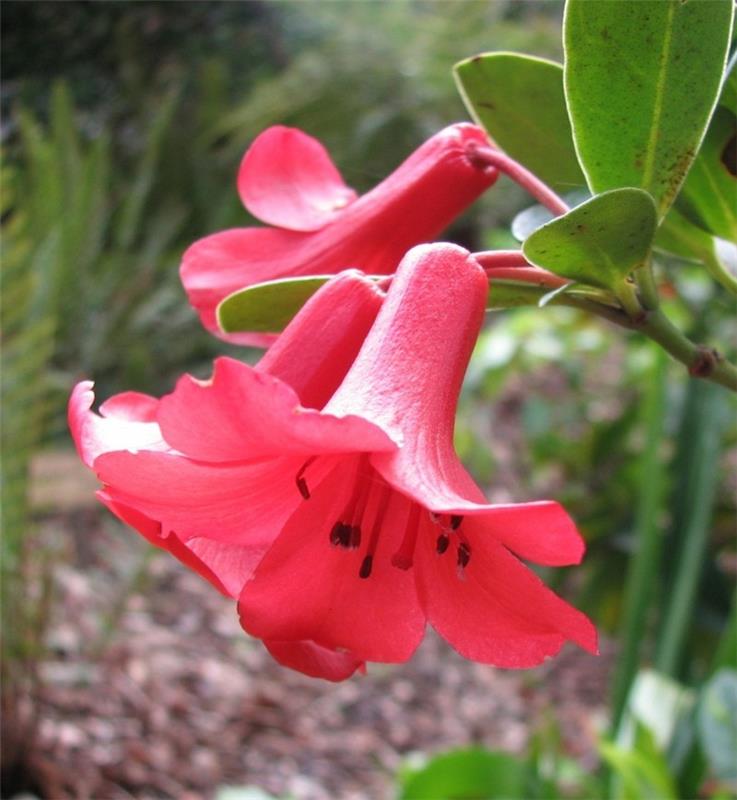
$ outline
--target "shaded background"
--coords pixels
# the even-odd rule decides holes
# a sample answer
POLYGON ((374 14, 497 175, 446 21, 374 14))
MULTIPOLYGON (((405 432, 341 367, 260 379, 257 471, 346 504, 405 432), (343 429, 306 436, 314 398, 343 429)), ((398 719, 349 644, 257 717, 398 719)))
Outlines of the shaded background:
MULTIPOLYGON (((94 377, 100 399, 125 388, 161 394, 183 370, 206 377, 212 357, 226 351, 251 360, 256 352, 226 347, 202 331, 178 281, 181 252, 195 239, 228 226, 252 224, 235 194, 236 169, 247 145, 265 127, 277 123, 297 126, 324 141, 349 184, 362 191, 376 184, 432 132, 467 116, 450 77, 453 62, 485 50, 506 48, 560 59, 560 2, 34 2, 5 1, 2 37, 3 403, 3 797, 25 790, 41 797, 210 797, 225 784, 255 786, 276 796, 361 798, 388 795, 405 756, 476 743, 517 753, 546 748, 571 762, 570 796, 587 796, 583 777, 597 766, 595 729, 606 725, 610 672, 616 661, 626 571, 644 504, 653 503, 662 531, 662 555, 643 617, 649 634, 639 658, 688 683, 709 676, 729 609, 735 572, 733 495, 724 475, 735 468, 735 426, 722 390, 688 380, 649 345, 568 309, 520 310, 492 315, 467 378, 456 437, 459 451, 493 502, 554 497, 567 506, 590 544, 584 568, 546 573, 550 585, 592 616, 605 637, 599 660, 570 650, 540 670, 514 674, 466 663, 432 635, 409 666, 372 668, 368 677, 336 687, 286 672, 239 630, 232 604, 116 523, 93 499, 95 482, 77 462, 66 433, 65 402, 72 384, 81 377, 94 377), (683 585, 689 602, 664 641, 675 586, 683 585), (654 435, 657 470, 652 474, 642 454, 654 435)), ((696 266, 668 263, 663 274, 684 299, 674 303, 674 315, 701 340, 731 340, 730 306, 696 266)), ((448 238, 475 249, 515 246, 508 223, 531 200, 504 178, 446 234, 448 238)))

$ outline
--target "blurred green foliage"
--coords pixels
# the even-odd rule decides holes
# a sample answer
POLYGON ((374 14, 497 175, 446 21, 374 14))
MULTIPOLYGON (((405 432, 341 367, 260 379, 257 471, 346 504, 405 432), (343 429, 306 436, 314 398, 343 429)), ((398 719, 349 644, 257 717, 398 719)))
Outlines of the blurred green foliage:
POLYGON ((675 800, 686 797, 695 797, 704 777, 709 776, 707 787, 697 795, 715 800, 732 797, 737 787, 734 759, 737 732, 735 710, 737 699, 737 670, 723 669, 715 673, 700 692, 696 693, 656 672, 646 671, 639 673, 628 698, 623 725, 616 740, 602 738, 598 744, 601 757, 612 768, 609 777, 587 774, 565 751, 554 729, 538 731, 533 738, 526 758, 476 747, 442 753, 430 759, 409 760, 397 775, 397 800, 477 800, 557 800, 561 798, 610 798, 614 800, 675 800))

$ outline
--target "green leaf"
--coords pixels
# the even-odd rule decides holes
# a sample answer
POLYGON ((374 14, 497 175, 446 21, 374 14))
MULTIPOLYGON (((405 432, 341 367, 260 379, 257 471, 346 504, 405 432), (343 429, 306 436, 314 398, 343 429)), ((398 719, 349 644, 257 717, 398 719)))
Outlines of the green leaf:
POLYGON ((719 104, 737 114, 737 51, 732 56, 728 65, 725 78, 720 95, 719 104))
POLYGON ((674 778, 671 774, 664 756, 658 747, 652 733, 648 727, 638 722, 635 726, 635 737, 631 748, 619 747, 607 741, 601 741, 598 746, 600 754, 610 767, 620 782, 611 795, 613 800, 677 800, 678 796, 674 778))
POLYGON ((403 787, 399 795, 400 800, 459 800, 470 798, 493 800, 497 798, 507 800, 529 800, 530 796, 527 787, 527 767, 522 761, 504 753, 490 752, 477 747, 446 753, 431 760, 427 766, 405 778, 403 787))
POLYGON ((690 221, 716 236, 732 241, 737 241, 737 117, 729 110, 720 106, 716 110, 698 156, 690 171, 677 202, 677 207, 690 221))
POLYGON ((325 275, 300 278, 282 279, 261 283, 233 293, 224 299, 219 305, 217 311, 218 324, 225 333, 232 333, 246 331, 252 332, 275 333, 281 332, 305 303, 331 276, 325 275))
POLYGON ((713 771, 717 778, 727 781, 737 781, 737 672, 729 669, 722 669, 712 678, 704 688, 698 713, 697 722, 701 743, 713 771))
POLYGON ((499 147, 555 189, 562 190, 585 185, 585 180, 577 159, 563 91, 563 67, 555 62, 515 53, 500 52, 479 55, 461 62, 454 67, 457 85, 469 111, 476 121, 483 126, 499 147))
POLYGON ((654 245, 658 250, 690 260, 697 261, 704 260, 706 254, 713 251, 713 237, 701 228, 693 224, 680 213, 677 208, 672 208, 668 213, 658 229, 655 239, 654 245))
POLYGON ((707 381, 693 380, 688 383, 676 441, 677 447, 673 470, 675 481, 671 503, 671 534, 667 540, 672 566, 668 582, 668 592, 661 602, 657 644, 654 661, 657 670, 670 675, 677 675, 689 648, 688 642, 700 585, 710 553, 711 523, 719 481, 719 465, 723 456, 723 436, 729 417, 730 403, 721 388, 707 381))
POLYGON ((551 291, 547 287, 542 285, 538 286, 527 282, 502 279, 496 279, 490 282, 489 293, 487 303, 487 310, 498 310, 520 306, 537 305, 540 299, 551 291))
POLYGON ((657 224, 655 208, 651 197, 643 190, 627 188, 603 193, 541 227, 525 240, 522 252, 532 263, 569 279, 595 286, 611 289, 617 293, 631 271, 645 262, 650 251, 657 224))
MULTIPOLYGON (((327 275, 282 279, 256 284, 233 293, 220 302, 217 311, 218 324, 225 333, 249 332, 278 333, 284 329, 314 293, 333 276, 327 275)), ((556 291, 553 297, 548 285, 504 279, 496 279, 491 282, 486 307, 488 311, 523 306, 536 306, 543 297, 548 296, 546 303, 577 306, 589 296, 601 303, 602 297, 595 290, 579 287, 574 296, 556 291)), ((609 296, 612 303, 617 302, 609 296)))
POLYGON ((568 0, 564 22, 565 68, 565 88, 577 151, 591 190, 597 193, 622 186, 636 186, 645 189, 654 197, 660 218, 674 200, 699 147, 718 95, 730 37, 732 10, 732 0, 711 0, 707 2, 672 0, 597 0, 568 0))

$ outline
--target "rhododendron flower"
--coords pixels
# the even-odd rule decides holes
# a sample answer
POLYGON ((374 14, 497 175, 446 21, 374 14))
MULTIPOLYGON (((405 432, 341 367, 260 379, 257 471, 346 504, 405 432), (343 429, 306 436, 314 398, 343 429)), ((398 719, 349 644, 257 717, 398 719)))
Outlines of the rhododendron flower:
MULTIPOLYGON (((94 467, 109 497, 187 540, 203 536, 215 543, 266 551, 240 592, 239 610, 244 630, 269 642, 304 642, 365 661, 400 662, 409 658, 421 640, 427 621, 465 657, 504 667, 532 667, 557 652, 567 639, 595 653, 597 635, 589 620, 550 591, 519 559, 552 566, 579 563, 584 546, 569 516, 554 502, 490 505, 457 459, 452 442, 455 411, 463 375, 482 321, 488 287, 484 272, 467 252, 450 244, 415 247, 402 261, 377 318, 346 377, 322 411, 304 408, 289 385, 231 359, 218 359, 211 382, 203 383, 185 377, 160 404, 156 417, 164 440, 177 451, 106 452, 95 458, 94 467)), ((298 656, 289 665, 302 669, 298 656)))
MULTIPOLYGON (((278 377, 296 391, 303 406, 319 408, 325 404, 345 375, 377 314, 383 296, 374 283, 355 271, 347 271, 328 282, 306 304, 274 345, 256 366, 254 370, 278 377)), ((90 410, 94 400, 91 381, 83 381, 74 388, 69 406, 70 427, 80 456, 87 465, 94 468, 95 459, 105 452, 155 450, 178 458, 178 452, 165 440, 158 422, 162 402, 154 397, 130 391, 112 397, 101 406, 99 416, 90 410)), ((212 540, 204 529, 201 535, 179 535, 132 505, 120 502, 112 493, 103 489, 98 492, 99 499, 123 521, 136 529, 151 543, 166 550, 212 583, 224 594, 236 597, 265 551, 268 540, 257 541, 244 545, 212 540)), ((309 641, 265 641, 266 647, 278 661, 316 676, 337 680, 346 678, 363 664, 349 653, 337 653, 309 641)))
MULTIPOLYGON (((497 179, 496 170, 468 157, 470 146, 489 143, 480 127, 469 124, 455 124, 435 134, 380 184, 360 198, 346 185, 321 143, 298 130, 280 126, 269 128, 255 140, 242 161, 237 184, 243 204, 255 217, 275 227, 230 229, 199 240, 184 253, 180 275, 190 300, 208 329, 219 334, 215 314, 218 303, 231 293, 249 285, 280 278, 312 274, 332 274, 352 267, 371 274, 392 274, 405 252, 412 246, 432 239, 497 179)), ((262 334, 235 334, 224 338, 247 344, 265 344, 272 340, 262 334)))

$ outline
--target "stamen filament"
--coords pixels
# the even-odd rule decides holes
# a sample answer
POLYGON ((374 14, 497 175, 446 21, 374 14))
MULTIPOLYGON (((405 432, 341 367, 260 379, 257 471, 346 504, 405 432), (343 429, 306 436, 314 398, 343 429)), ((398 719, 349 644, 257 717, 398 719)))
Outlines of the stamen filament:
POLYGON ((392 565, 401 569, 406 570, 412 566, 415 547, 418 534, 421 508, 418 504, 413 503, 410 508, 402 542, 398 551, 394 555, 391 560, 392 565))
POLYGON ((359 578, 368 578, 371 573, 373 562, 373 558, 377 545, 379 536, 391 498, 391 491, 388 485, 382 482, 378 499, 376 516, 372 526, 367 549, 367 553, 363 560, 359 572, 359 578))

